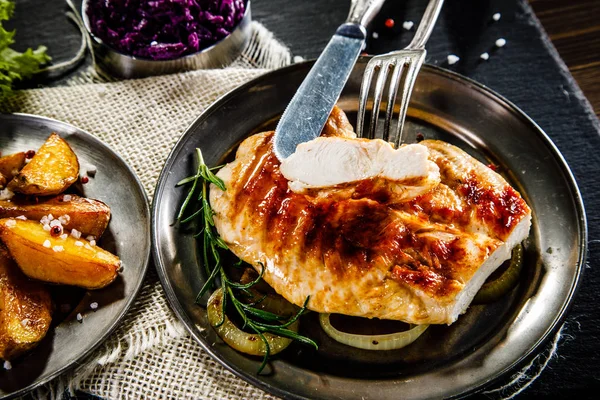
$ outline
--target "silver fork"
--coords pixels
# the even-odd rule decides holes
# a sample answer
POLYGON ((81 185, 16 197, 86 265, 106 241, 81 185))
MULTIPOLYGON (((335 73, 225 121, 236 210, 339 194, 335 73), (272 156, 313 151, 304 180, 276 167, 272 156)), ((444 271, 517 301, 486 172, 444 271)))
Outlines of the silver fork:
POLYGON ((402 132, 412 90, 418 74, 426 55, 425 45, 430 36, 443 4, 444 0, 431 0, 428 5, 412 41, 405 49, 375 56, 368 63, 365 70, 359 97, 359 107, 356 131, 359 137, 372 139, 376 136, 379 119, 379 115, 384 86, 388 80, 390 69, 391 75, 383 132, 381 136, 383 140, 390 141, 390 130, 398 88, 404 75, 404 80, 396 132, 393 141, 397 148, 401 142, 402 132), (373 104, 370 123, 366 131, 364 126, 369 94, 376 71, 379 71, 373 94, 373 104))

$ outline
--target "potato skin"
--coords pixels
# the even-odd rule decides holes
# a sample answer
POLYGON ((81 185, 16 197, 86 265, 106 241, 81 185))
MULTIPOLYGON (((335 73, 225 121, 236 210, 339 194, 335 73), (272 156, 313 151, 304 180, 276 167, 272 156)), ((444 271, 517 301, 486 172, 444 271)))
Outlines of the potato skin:
POLYGON ((111 213, 109 206, 101 201, 82 197, 75 195, 68 195, 69 197, 61 195, 45 199, 41 199, 37 202, 30 199, 14 197, 12 200, 0 200, 0 218, 24 216, 28 219, 39 221, 45 216, 51 213, 55 219, 64 215, 68 215, 70 219, 68 223, 62 225, 67 233, 73 229, 82 232, 84 238, 91 234, 97 238, 101 237, 110 221, 111 213))
POLYGON ((97 246, 91 246, 88 241, 82 238, 76 239, 70 236, 64 239, 51 236, 38 221, 11 219, 0 219, 0 238, 19 267, 28 277, 47 282, 77 286, 88 289, 97 289, 105 287, 116 279, 120 265, 120 258, 97 246), (43 246, 47 239, 50 247, 43 246), (79 246, 75 242, 79 242, 83 245, 79 246), (55 246, 62 246, 56 250, 55 246))
POLYGON ((20 170, 24 167, 26 159, 26 152, 20 152, 12 154, 6 156, 0 157, 0 173, 8 182, 21 171, 20 170))
POLYGON ((67 142, 62 139, 58 134, 52 133, 46 141, 40 148, 27 165, 22 168, 18 175, 13 178, 8 184, 8 188, 14 192, 30 195, 46 196, 59 194, 65 190, 77 180, 79 176, 79 163, 77 157, 67 142))
POLYGON ((52 316, 52 303, 51 296, 48 290, 42 283, 28 279, 20 270, 3 248, 0 252, 0 358, 7 360, 13 359, 36 346, 45 336, 51 324, 52 316))

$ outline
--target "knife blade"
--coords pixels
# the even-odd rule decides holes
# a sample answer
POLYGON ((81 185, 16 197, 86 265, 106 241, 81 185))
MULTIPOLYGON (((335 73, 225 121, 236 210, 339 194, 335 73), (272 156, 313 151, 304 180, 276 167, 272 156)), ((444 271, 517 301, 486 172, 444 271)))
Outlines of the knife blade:
POLYGON ((366 40, 366 29, 362 25, 354 23, 345 23, 339 27, 334 35, 311 69, 309 73, 286 108, 275 130, 274 143, 274 150, 277 157, 281 161, 294 153, 298 144, 314 139, 319 136, 351 73, 366 40))

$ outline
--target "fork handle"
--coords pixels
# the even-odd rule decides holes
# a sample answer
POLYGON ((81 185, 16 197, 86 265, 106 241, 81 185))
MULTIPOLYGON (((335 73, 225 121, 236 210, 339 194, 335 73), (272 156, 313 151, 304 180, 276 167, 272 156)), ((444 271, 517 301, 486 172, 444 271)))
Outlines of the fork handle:
POLYGON ((385 0, 352 0, 349 14, 346 22, 352 24, 357 24, 362 26, 367 27, 380 10, 385 0))
POLYGON ((431 0, 427 7, 413 39, 406 49, 423 49, 433 30, 436 21, 438 17, 444 2, 444 0, 431 0))

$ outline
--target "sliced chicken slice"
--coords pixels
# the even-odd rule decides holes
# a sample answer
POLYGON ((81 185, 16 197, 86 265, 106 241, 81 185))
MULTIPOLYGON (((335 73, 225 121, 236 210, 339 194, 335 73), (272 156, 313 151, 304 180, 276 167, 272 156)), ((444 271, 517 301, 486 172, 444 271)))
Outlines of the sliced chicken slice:
MULTIPOLYGON (((226 192, 211 185, 210 200, 218 232, 234 253, 260 270, 259 262, 265 265, 264 278, 279 294, 299 306, 310 296, 308 306, 311 310, 374 318, 394 319, 417 324, 451 324, 464 312, 485 280, 510 255, 511 247, 527 238, 532 213, 519 194, 501 177, 456 147, 437 141, 425 141, 420 144, 428 149, 428 159, 439 167, 441 182, 421 195, 400 201, 390 196, 379 196, 377 184, 365 184, 365 180, 346 183, 349 195, 342 195, 336 186, 293 192, 272 149, 272 131, 250 136, 240 145, 234 161, 222 168, 218 175, 226 183, 226 192)), ((345 126, 328 122, 328 136, 336 137, 331 126, 345 126)), ((347 127, 339 129, 339 137, 350 137, 347 127)), ((324 175, 331 172, 325 169, 319 172, 324 175)))

